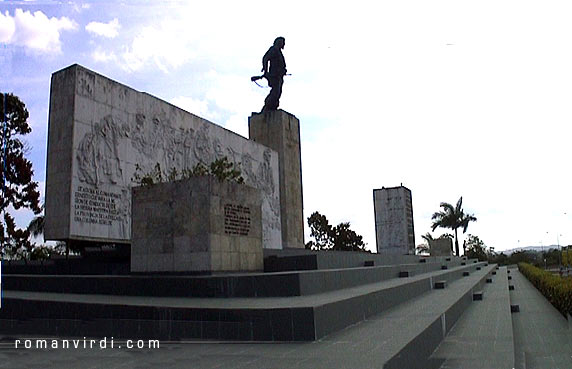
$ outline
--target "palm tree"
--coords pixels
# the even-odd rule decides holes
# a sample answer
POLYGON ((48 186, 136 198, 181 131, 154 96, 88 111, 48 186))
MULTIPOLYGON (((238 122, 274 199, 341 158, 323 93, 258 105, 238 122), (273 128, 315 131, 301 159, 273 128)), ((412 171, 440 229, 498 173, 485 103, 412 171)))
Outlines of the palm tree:
MULTIPOLYGON (((27 228, 27 232, 28 230, 32 236, 36 237, 40 236, 44 234, 45 222, 45 218, 44 213, 33 218, 30 222, 27 228)), ((67 243, 62 241, 57 241, 56 246, 51 250, 58 254, 64 254, 64 247, 65 249, 66 260, 69 258, 69 248, 67 243)), ((44 207, 42 204, 41 208, 43 211, 44 207)))
POLYGON ((434 239, 431 233, 427 232, 426 234, 421 236, 428 244, 429 242, 434 240, 434 239))
POLYGON ((427 232, 426 234, 421 236, 425 242, 425 243, 418 245, 417 244, 416 250, 417 254, 428 253, 430 253, 430 242, 434 240, 433 235, 432 237, 431 233, 427 232))
POLYGON ((27 229, 31 234, 32 236, 37 237, 41 235, 43 235, 44 231, 44 214, 37 216, 32 219, 27 228, 27 229))
POLYGON ((433 222, 432 227, 433 232, 437 227, 448 228, 454 230, 455 238, 455 251, 457 256, 459 256, 459 249, 457 229, 462 227, 464 234, 467 230, 469 222, 478 220, 473 214, 465 214, 462 208, 462 198, 461 196, 455 207, 448 203, 441 202, 440 206, 444 210, 437 212, 435 212, 432 217, 433 222))

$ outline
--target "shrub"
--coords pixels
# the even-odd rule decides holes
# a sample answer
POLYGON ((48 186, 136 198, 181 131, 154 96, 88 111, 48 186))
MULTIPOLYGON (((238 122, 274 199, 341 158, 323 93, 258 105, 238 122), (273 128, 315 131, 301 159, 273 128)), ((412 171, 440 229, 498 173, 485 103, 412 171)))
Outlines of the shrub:
POLYGON ((180 172, 174 167, 167 172, 163 171, 159 163, 156 163, 155 167, 149 172, 142 174, 142 168, 136 163, 136 170, 132 180, 142 186, 150 186, 157 183, 168 182, 185 179, 198 176, 203 176, 208 175, 216 177, 221 182, 227 181, 236 182, 240 184, 244 183, 244 179, 241 175, 241 171, 235 168, 235 164, 229 161, 226 157, 213 161, 208 167, 202 163, 198 163, 191 169, 184 169, 180 172))
POLYGON ((559 276, 538 268, 527 263, 519 263, 518 266, 521 273, 547 298, 550 303, 555 306, 565 317, 567 313, 572 315, 572 280, 568 278, 563 278, 559 276))

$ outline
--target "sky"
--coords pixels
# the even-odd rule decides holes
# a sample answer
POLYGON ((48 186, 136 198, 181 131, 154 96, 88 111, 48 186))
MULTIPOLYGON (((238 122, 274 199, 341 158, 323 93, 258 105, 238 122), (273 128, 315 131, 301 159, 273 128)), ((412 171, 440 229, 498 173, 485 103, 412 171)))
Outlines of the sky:
MULTIPOLYGON (((345 221, 375 250, 373 189, 403 185, 412 191, 416 245, 422 242, 421 235, 431 231, 431 216, 443 201, 454 205, 462 195, 464 211, 478 217, 466 232, 480 237, 487 246, 502 250, 531 245, 572 244, 572 172, 569 167, 572 114, 572 5, 569 1, 541 0, 436 0, 324 2, 212 1, 70 1, 0 1, 0 92, 12 92, 26 102, 33 131, 26 137, 35 174, 43 193, 45 181, 50 74, 76 63, 136 89, 149 93, 248 138, 248 115, 260 110, 269 89, 256 86, 248 77, 260 74, 262 56, 278 35, 287 38, 284 53, 288 70, 279 107, 300 119, 304 210, 305 219, 316 210, 327 216, 332 226, 345 221)), ((30 213, 21 213, 16 216, 22 226, 32 217, 30 213)), ((447 231, 435 230, 434 237, 447 231)))

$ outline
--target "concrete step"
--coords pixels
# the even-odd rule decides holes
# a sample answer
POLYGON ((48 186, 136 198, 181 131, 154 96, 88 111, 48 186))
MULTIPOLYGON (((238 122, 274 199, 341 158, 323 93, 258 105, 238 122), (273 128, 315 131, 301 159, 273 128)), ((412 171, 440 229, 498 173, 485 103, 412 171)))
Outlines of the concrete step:
POLYGON ((259 341, 310 341, 318 339, 432 291, 433 283, 438 280, 449 283, 462 278, 466 285, 487 277, 484 270, 472 272, 470 277, 461 278, 464 271, 468 268, 475 269, 475 264, 430 272, 406 278, 399 278, 318 294, 293 297, 243 298, 185 298, 175 297, 123 296, 17 291, 5 291, 0 317, 0 332, 71 335, 81 332, 87 336, 136 337, 162 339, 205 339, 259 341))
MULTIPOLYGON (((375 356, 368 363, 360 362, 361 367, 375 367, 387 369, 407 368, 412 369, 423 369, 438 368, 442 362, 429 358, 466 309, 482 301, 472 302, 472 295, 473 291, 482 289, 489 274, 495 266, 488 266, 479 271, 474 272, 468 277, 462 277, 450 282, 446 289, 435 289, 379 314, 371 317, 361 323, 326 337, 324 341, 332 341, 338 343, 348 342, 366 352, 375 352, 375 356), (359 333, 360 338, 356 337, 359 333)), ((345 361, 345 367, 353 367, 349 361, 345 361)))
MULTIPOLYGON (((407 273, 407 276, 440 270, 444 262, 440 260, 433 260, 430 262, 409 264, 337 269, 330 269, 267 273, 228 274, 205 276, 132 275, 37 275, 9 274, 3 275, 3 290, 83 294, 172 297, 277 297, 310 295, 373 283, 399 277, 401 273, 407 273)), ((446 263, 452 268, 461 265, 458 258, 446 263)), ((479 264, 469 264, 465 270, 473 270, 479 264)))
MULTIPOLYGON (((508 288, 508 279, 499 277, 486 277, 493 281, 484 285, 482 291, 482 300, 471 303, 432 355, 430 360, 441 364, 440 369, 467 369, 514 368, 515 351, 510 306, 510 298, 508 288)), ((500 267, 501 275, 506 275, 506 267, 500 267)))
POLYGON ((272 272, 302 270, 333 269, 352 268, 367 266, 398 265, 401 264, 416 264, 422 262, 438 262, 447 263, 453 261, 467 262, 463 258, 453 257, 430 257, 411 255, 400 255, 389 253, 381 253, 373 254, 361 252, 333 251, 314 251, 302 249, 286 249, 284 250, 264 249, 264 267, 265 272, 272 272))

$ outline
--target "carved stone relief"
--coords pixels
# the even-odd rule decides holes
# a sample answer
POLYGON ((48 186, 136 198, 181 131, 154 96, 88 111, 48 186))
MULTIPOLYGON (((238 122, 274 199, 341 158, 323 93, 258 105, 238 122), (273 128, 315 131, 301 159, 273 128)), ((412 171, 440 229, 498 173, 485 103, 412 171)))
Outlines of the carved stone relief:
POLYGON ((207 125, 202 125, 204 126, 200 127, 197 133, 194 150, 195 158, 198 162, 201 162, 205 164, 209 164, 212 160, 211 159, 211 153, 212 153, 210 144, 209 139, 209 129, 207 125))
POLYGON ((79 71, 78 73, 77 92, 78 94, 89 98, 93 98, 95 94, 95 75, 86 71, 79 71))
MULTIPOLYGON (((79 143, 76 149, 77 177, 82 188, 90 188, 96 191, 102 188, 115 188, 119 196, 113 197, 114 217, 112 222, 99 222, 99 215, 90 214, 86 217, 74 217, 75 221, 81 223, 90 222, 102 226, 111 226, 117 228, 115 232, 125 239, 130 239, 131 201, 131 187, 136 163, 144 173, 148 173, 159 163, 163 171, 190 169, 199 162, 208 165, 214 160, 226 156, 240 168, 246 184, 262 190, 265 195, 263 201, 263 237, 269 245, 273 241, 270 230, 280 230, 280 207, 277 186, 277 177, 273 174, 272 159, 272 150, 266 149, 261 156, 260 147, 251 149, 247 146, 221 129, 221 137, 212 124, 199 122, 182 127, 180 122, 172 122, 163 109, 156 106, 141 108, 134 114, 126 114, 128 122, 124 122, 116 114, 107 114, 99 119, 95 118, 90 130, 79 137, 79 143)), ((89 79, 85 86, 84 92, 89 94, 89 79)), ((274 169, 277 175, 277 158, 274 169)))
POLYGON ((118 184, 127 184, 124 180, 122 165, 122 159, 119 154, 119 147, 121 139, 128 138, 129 126, 118 119, 119 118, 108 115, 93 125, 91 132, 86 133, 80 142, 76 155, 79 169, 78 172, 80 181, 88 183, 96 187, 103 183, 118 184))

